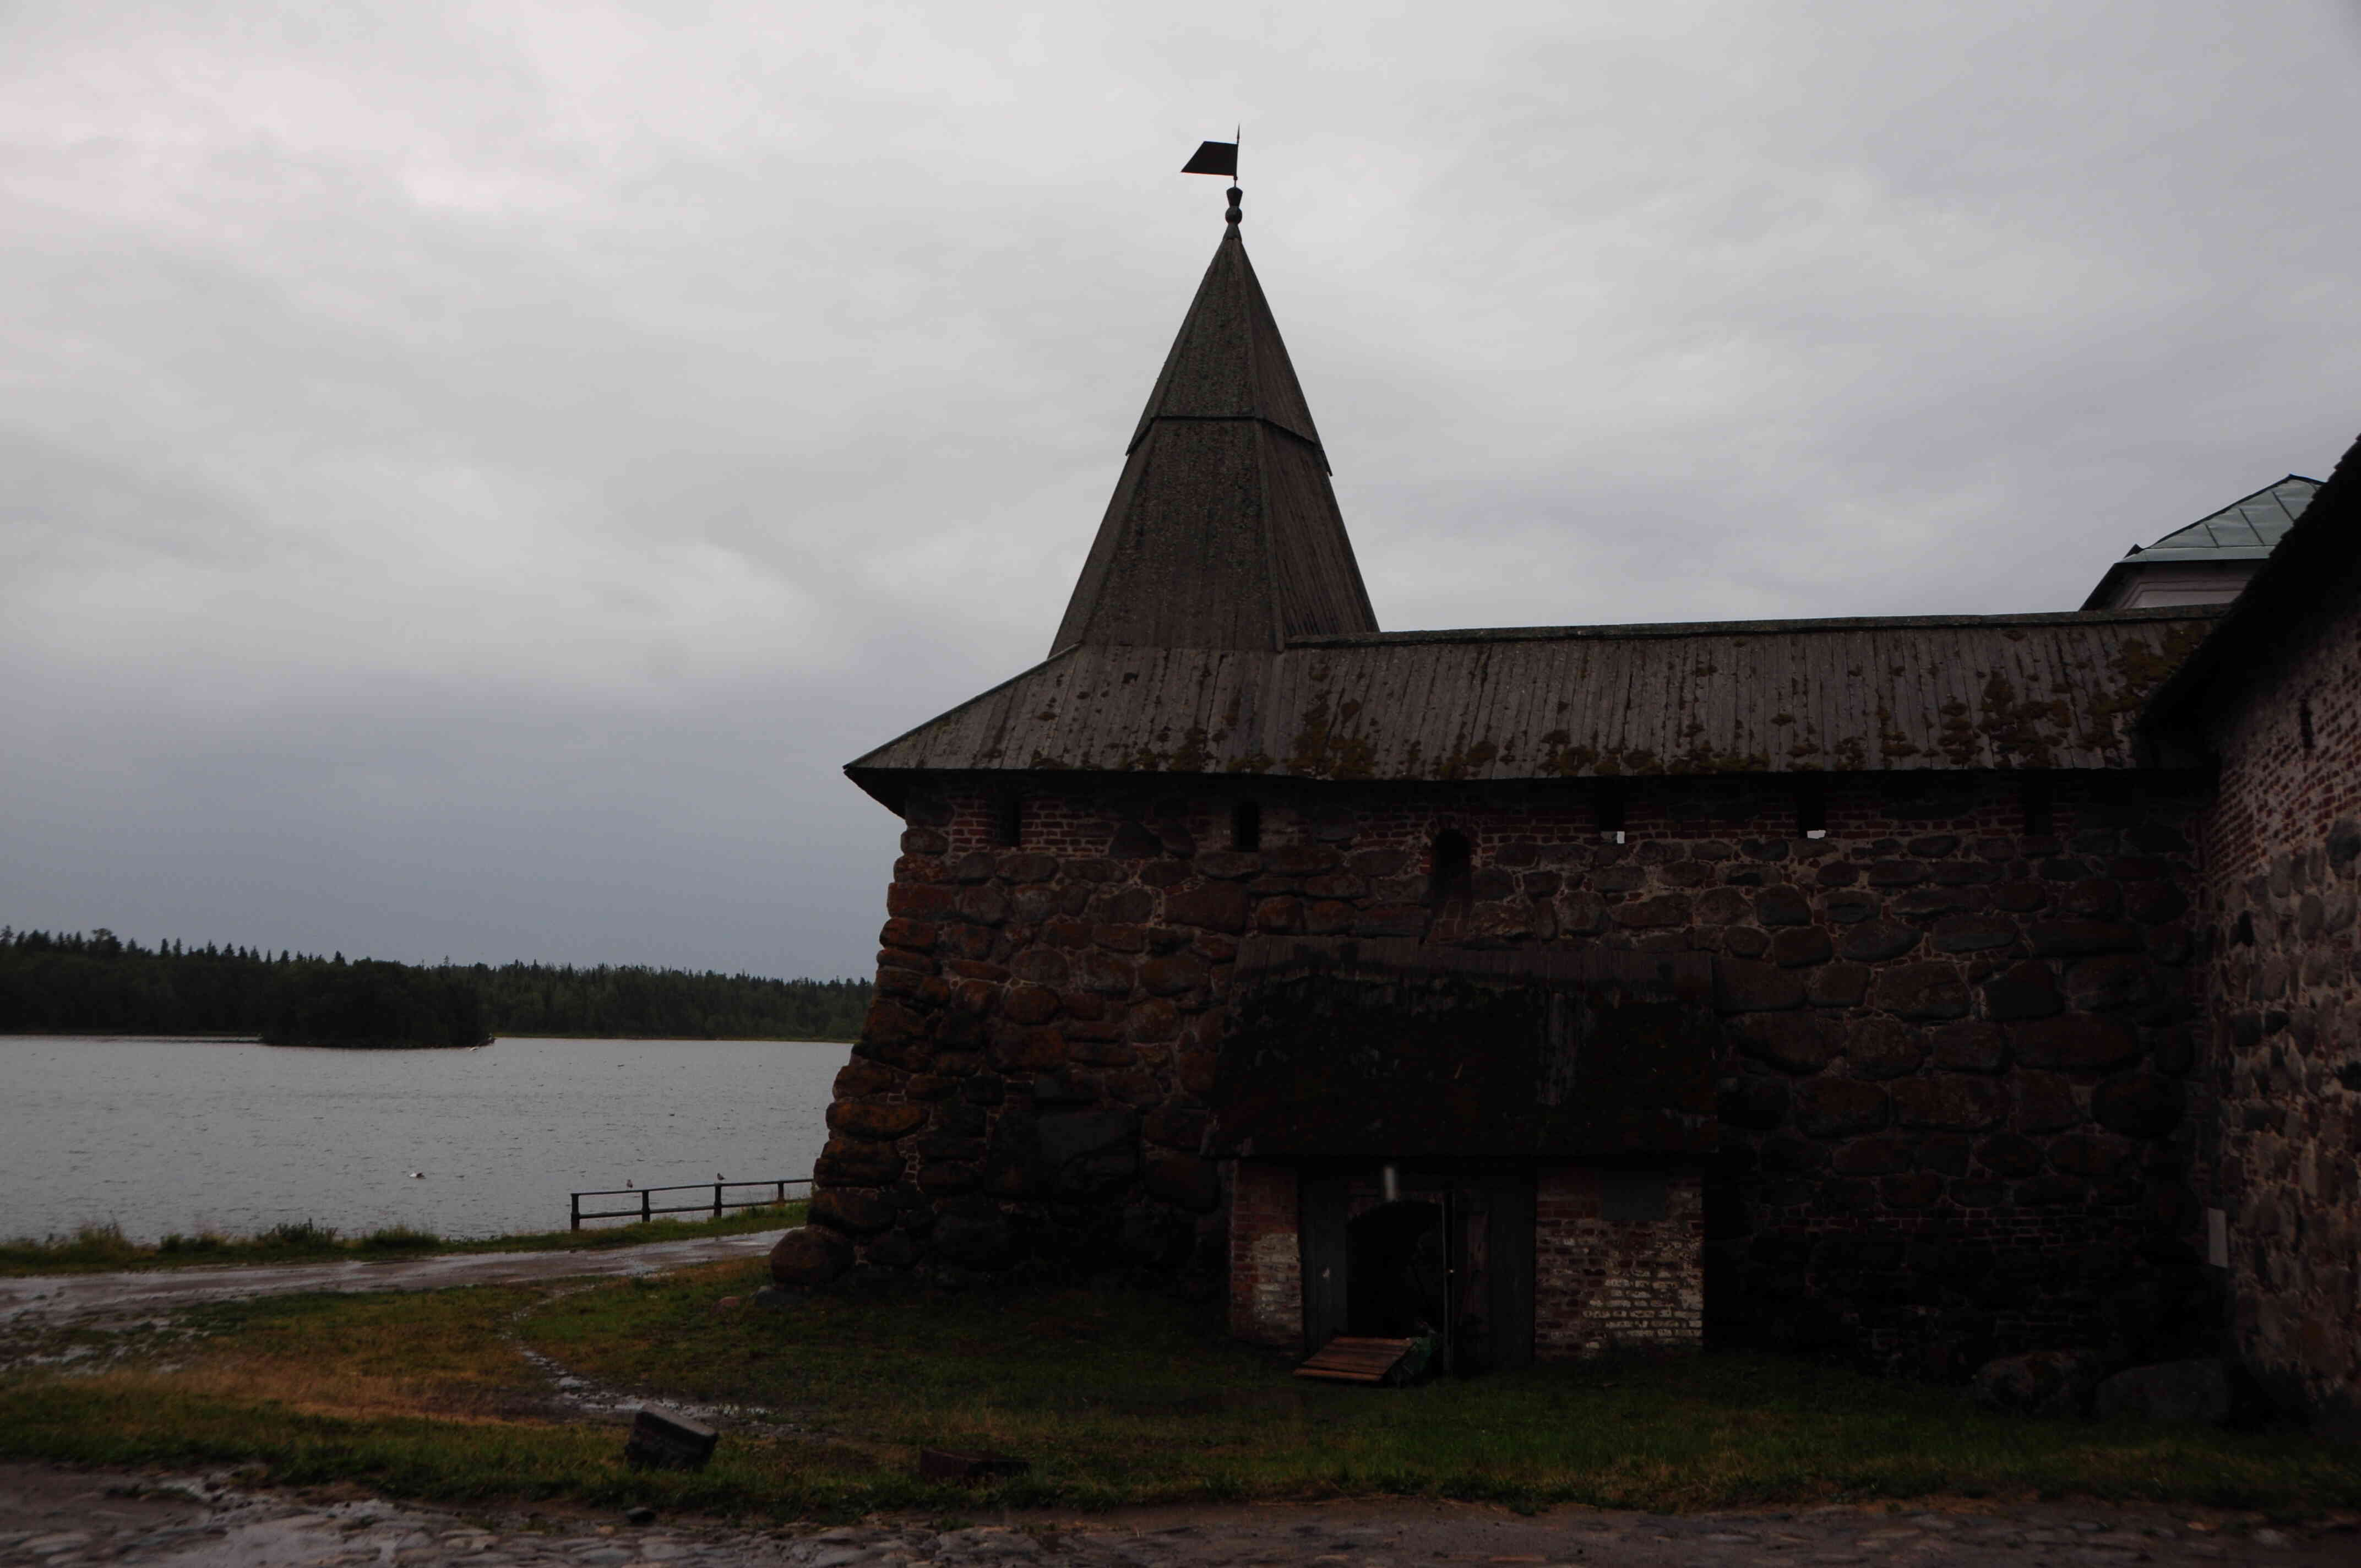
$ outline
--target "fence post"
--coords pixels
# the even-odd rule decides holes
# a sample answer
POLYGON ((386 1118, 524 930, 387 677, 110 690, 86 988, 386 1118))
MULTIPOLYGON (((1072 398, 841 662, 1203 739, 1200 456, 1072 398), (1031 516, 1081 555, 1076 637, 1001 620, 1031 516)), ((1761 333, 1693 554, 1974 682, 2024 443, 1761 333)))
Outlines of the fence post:
POLYGON ((785 1195, 784 1190, 785 1183, 783 1179, 776 1183, 776 1202, 783 1207, 785 1201, 785 1195))
POLYGON ((651 1196, 649 1190, 642 1190, 642 1215, 641 1223, 650 1223, 652 1216, 652 1212, 650 1207, 651 1196))
POLYGON ((714 1190, 714 1202, 713 1214, 716 1219, 721 1218, 723 1212, 722 1201, 722 1183, 717 1181, 714 1190))
POLYGON ((580 1193, 570 1193, 570 1229, 578 1232, 581 1227, 581 1219, 579 1204, 580 1193))

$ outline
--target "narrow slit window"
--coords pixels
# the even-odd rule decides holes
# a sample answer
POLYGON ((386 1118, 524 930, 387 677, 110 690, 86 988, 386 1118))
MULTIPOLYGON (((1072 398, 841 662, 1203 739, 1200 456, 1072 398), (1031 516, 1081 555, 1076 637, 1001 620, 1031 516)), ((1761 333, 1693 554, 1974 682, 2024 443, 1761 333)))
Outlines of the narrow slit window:
POLYGON ((1466 835, 1455 829, 1446 828, 1436 834, 1432 844, 1429 905, 1439 911, 1466 907, 1472 901, 1472 844, 1466 835))
POLYGON ((1827 835, 1827 787, 1825 779, 1815 776, 1806 776, 1797 781, 1795 792, 1795 810, 1796 830, 1799 837, 1811 839, 1824 839, 1827 835))
POLYGON ((2301 748, 2307 752, 2315 749, 2315 737, 2312 713, 2308 699, 2299 702, 2298 714, 2301 748))
POLYGON ((1024 817, 1023 800, 1021 796, 1011 795, 999 799, 994 806, 994 838, 997 846, 1013 848, 1021 846, 1024 817))
POLYGON ((1594 808, 1598 830, 1602 836, 1617 845, 1626 842, 1626 790, 1620 782, 1609 781, 1598 784, 1594 794, 1594 808))
POLYGON ((2042 837, 2050 835, 2054 829, 2053 795, 2050 780, 2040 777, 2024 779, 2020 786, 2020 802, 2025 833, 2029 836, 2042 837))
POLYGON ((1234 805, 1231 817, 1230 846, 1233 850, 1254 851, 1260 849, 1262 826, 1259 802, 1246 798, 1234 805))

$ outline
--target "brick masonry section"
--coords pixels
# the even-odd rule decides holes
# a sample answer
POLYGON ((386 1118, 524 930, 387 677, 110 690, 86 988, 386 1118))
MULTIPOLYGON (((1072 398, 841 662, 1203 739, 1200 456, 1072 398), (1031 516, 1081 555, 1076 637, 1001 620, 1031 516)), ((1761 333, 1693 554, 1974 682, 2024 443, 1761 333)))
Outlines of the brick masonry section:
POLYGON ((1208 1100, 1238 938, 1246 932, 1383 936, 1495 950, 1581 946, 1714 954, 1728 1040, 1719 1069, 1723 1151, 1704 1180, 1709 1322, 1730 1342, 1852 1349, 1868 1363, 1943 1371, 1996 1350, 2098 1343, 2173 1349, 2208 1309, 2185 1146, 2194 1019, 2192 792, 2160 775, 2059 775, 2031 795, 2013 774, 1838 775, 1825 781, 1826 838, 1798 836, 1796 785, 1770 780, 1621 780, 1622 841, 1602 828, 1596 785, 1312 784, 1257 779, 1162 781, 1028 775, 1019 812, 981 785, 914 792, 879 956, 877 1000, 831 1108, 813 1217, 853 1240, 862 1266, 961 1273, 1023 1266, 1136 1272, 1218 1291, 1236 1257, 1208 1100), (1450 828, 1474 848, 1465 882, 1435 887, 1429 849, 1450 828), (1249 797, 1261 807, 1258 847, 1232 847, 1233 806, 1249 797))
POLYGON ((2349 613, 2292 629, 2275 664, 2246 671, 2243 699, 2210 738, 2222 764, 2219 803, 2206 822, 2203 908, 2212 947, 2206 1057, 2199 1084, 2213 1101, 2198 1166, 2209 1205, 2225 1213, 2232 1332, 2241 1356, 2284 1401, 2361 1431, 2361 951, 2356 930, 2361 869, 2361 614, 2349 613))
POLYGON ((1602 1212, 1602 1181, 1614 1179, 1596 1169, 1558 1167, 1538 1172, 1535 1217, 1535 1354, 1538 1360, 1568 1359, 1612 1349, 1694 1349, 1704 1343, 1704 1286, 1701 1265, 1704 1217, 1703 1182, 1695 1171, 1662 1178, 1663 1217, 1618 1220, 1602 1212))
POLYGON ((1302 1337, 1302 1291, 1298 1183, 1292 1168, 1248 1162, 1234 1164, 1230 1216, 1229 1318, 1232 1333, 1248 1343, 1289 1348, 1300 1347, 1302 1337))

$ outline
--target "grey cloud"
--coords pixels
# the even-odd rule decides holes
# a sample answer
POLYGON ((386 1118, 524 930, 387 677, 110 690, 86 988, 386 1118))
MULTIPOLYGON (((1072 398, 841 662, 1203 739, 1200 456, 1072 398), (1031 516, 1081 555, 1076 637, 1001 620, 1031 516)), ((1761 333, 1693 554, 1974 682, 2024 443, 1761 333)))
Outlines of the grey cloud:
POLYGON ((1336 13, 1217 5, 1176 18, 1060 5, 1020 16, 950 4, 566 7, 19 6, 0 26, 0 920, 424 956, 633 959, 828 973, 865 968, 895 824, 836 775, 838 763, 1038 658, 1086 548, 1142 397, 1220 227, 1218 185, 1170 174, 1192 140, 1246 119, 1248 239, 1322 426, 1380 620, 1391 627, 2070 607, 2116 554, 2290 470, 2319 472, 2361 422, 2360 221, 2339 171, 2361 122, 2348 88, 2361 44, 2348 7, 1695 4, 1336 13))

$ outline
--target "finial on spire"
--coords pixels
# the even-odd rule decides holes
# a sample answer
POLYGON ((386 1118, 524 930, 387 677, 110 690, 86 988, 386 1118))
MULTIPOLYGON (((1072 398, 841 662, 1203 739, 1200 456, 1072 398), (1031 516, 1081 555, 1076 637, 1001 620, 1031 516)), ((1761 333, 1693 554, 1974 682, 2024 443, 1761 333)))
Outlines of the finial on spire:
POLYGON ((1242 223, 1242 190, 1234 184, 1227 190, 1228 206, 1224 220, 1229 225, 1236 225, 1242 223))

